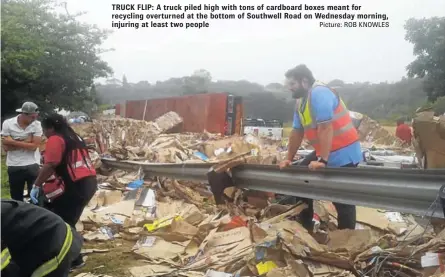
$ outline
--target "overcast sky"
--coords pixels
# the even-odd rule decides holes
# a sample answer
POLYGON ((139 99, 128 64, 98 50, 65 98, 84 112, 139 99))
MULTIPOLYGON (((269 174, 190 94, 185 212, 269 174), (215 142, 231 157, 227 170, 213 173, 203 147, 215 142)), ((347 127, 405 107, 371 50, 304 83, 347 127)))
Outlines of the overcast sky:
MULTIPOLYGON (((210 20, 210 27, 203 29, 175 29, 171 28, 155 29, 116 29, 106 42, 104 47, 113 47, 116 51, 102 55, 103 59, 107 61, 114 70, 114 77, 121 79, 124 73, 130 82, 138 82, 144 80, 151 82, 189 75, 195 70, 203 68, 210 71, 214 80, 239 80, 244 79, 264 84, 283 81, 286 70, 300 63, 305 63, 313 72, 316 78, 325 82, 338 78, 347 82, 362 81, 378 82, 383 81, 396 81, 406 74, 405 68, 414 58, 412 54, 412 45, 404 40, 405 33, 403 26, 406 20, 411 17, 419 18, 445 15, 445 0, 393 0, 389 1, 379 0, 370 1, 360 0, 353 1, 343 0, 313 0, 305 2, 312 5, 333 4, 350 4, 361 5, 363 13, 385 13, 389 16, 390 28, 320 28, 317 20, 210 20)), ((98 0, 67 0, 69 13, 80 11, 88 12, 80 19, 111 30, 111 15, 118 12, 112 10, 112 5, 120 1, 98 0)), ((229 2, 224 0, 203 2, 198 0, 180 1, 162 0, 158 4, 194 4, 215 2, 220 5, 235 3, 246 5, 276 5, 280 4, 295 5, 299 3, 291 0, 266 0, 262 1, 248 0, 229 2)), ((134 2, 127 0, 121 3, 153 3, 153 1, 144 1, 134 2)))

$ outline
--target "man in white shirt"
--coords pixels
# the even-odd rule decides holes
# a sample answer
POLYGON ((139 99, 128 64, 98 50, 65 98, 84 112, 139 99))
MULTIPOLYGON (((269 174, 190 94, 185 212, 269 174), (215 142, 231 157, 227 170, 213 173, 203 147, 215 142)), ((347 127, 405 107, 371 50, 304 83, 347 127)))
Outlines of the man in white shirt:
POLYGON ((27 183, 28 193, 31 191, 33 183, 38 175, 40 158, 39 148, 42 135, 42 129, 41 124, 37 119, 39 113, 37 104, 30 102, 25 102, 20 109, 15 110, 20 114, 18 116, 5 120, 2 125, 1 137, 2 141, 2 145, 7 154, 6 164, 8 168, 8 173, 11 198, 18 201, 23 201, 25 183, 27 183))

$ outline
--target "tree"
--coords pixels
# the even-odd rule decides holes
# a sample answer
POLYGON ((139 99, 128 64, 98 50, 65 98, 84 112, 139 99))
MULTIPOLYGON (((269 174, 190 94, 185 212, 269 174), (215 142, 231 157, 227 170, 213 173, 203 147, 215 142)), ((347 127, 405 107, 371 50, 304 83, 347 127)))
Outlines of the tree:
POLYGON ((432 107, 434 111, 437 115, 445 115, 445 96, 437 99, 435 103, 434 103, 432 107))
POLYGON ((277 83, 271 83, 267 85, 266 84, 265 89, 269 91, 274 92, 278 91, 279 92, 283 92, 285 90, 285 86, 284 88, 283 84, 277 83))
POLYGON ((104 51, 100 46, 107 36, 108 32, 101 30, 96 27, 78 22, 75 16, 56 13, 54 9, 54 2, 47 0, 2 0, 2 20, 1 39, 2 55, 1 60, 2 76, 2 116, 11 113, 25 101, 29 100, 38 104, 41 109, 49 111, 56 107, 71 110, 81 109, 86 101, 93 101, 95 96, 90 92, 95 78, 108 76, 112 71, 106 62, 102 61, 98 55, 104 51))
POLYGON ((122 83, 119 79, 115 78, 109 78, 111 79, 107 79, 106 82, 107 85, 121 85, 122 83))
POLYGON ((123 75, 122 84, 124 87, 128 87, 129 85, 126 75, 123 75))
POLYGON ((345 86, 345 83, 341 80, 337 79, 333 79, 335 80, 330 81, 327 85, 331 87, 341 87, 345 86))
POLYGON ((441 96, 445 96, 445 17, 435 17, 428 19, 409 19, 405 25, 406 34, 405 39, 413 44, 414 44, 414 54, 417 58, 407 66, 408 76, 424 78, 423 88, 428 95, 430 101, 434 101, 441 96))
POLYGON ((195 70, 193 74, 191 75, 194 77, 201 78, 208 82, 211 82, 212 80, 211 73, 208 71, 204 69, 198 69, 200 70, 195 70))
POLYGON ((182 78, 183 80, 182 88, 183 90, 182 94, 184 95, 193 94, 203 93, 207 93, 209 89, 209 84, 211 83, 212 79, 210 72, 204 69, 200 69, 195 71, 194 72, 191 76, 187 76, 182 78))

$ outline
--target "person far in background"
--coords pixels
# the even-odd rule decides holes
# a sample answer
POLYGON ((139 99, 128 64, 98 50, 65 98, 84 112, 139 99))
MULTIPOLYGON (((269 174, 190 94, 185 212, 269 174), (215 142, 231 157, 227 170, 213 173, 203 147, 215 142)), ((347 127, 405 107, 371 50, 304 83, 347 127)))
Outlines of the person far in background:
POLYGON ((401 140, 403 141, 405 147, 411 145, 412 138, 413 136, 411 127, 406 124, 404 119, 402 118, 397 120, 396 136, 401 140))
MULTIPOLYGON (((340 97, 336 92, 320 82, 316 82, 310 70, 304 65, 299 65, 286 72, 285 76, 289 88, 292 92, 293 98, 297 99, 296 104, 296 109, 294 113, 293 128, 289 139, 287 159, 280 163, 280 169, 290 166, 305 136, 316 152, 316 160, 309 162, 309 169, 316 170, 327 167, 356 167, 362 160, 362 154, 357 131, 353 124, 348 110, 340 97)), ((338 229, 355 229, 356 221, 356 206, 339 203, 333 203, 337 210, 338 216, 338 229)), ((313 205, 313 201, 309 199, 302 199, 309 206, 300 215, 303 226, 312 233, 313 205)))
POLYGON ((18 201, 24 201, 24 188, 26 182, 27 184, 28 195, 30 193, 32 186, 38 174, 39 169, 40 155, 38 149, 41 143, 42 131, 41 123, 37 119, 39 113, 38 106, 32 102, 25 102, 20 109, 15 110, 20 114, 12 118, 5 120, 2 125, 1 138, 2 136, 2 146, 7 155, 6 160, 7 169, 9 180, 11 198, 18 201))
MULTIPOLYGON (((82 138, 71 128, 63 116, 56 114, 52 114, 42 120, 43 133, 47 138, 46 148, 44 154, 44 163, 34 184, 31 194, 31 198, 34 203, 38 203, 39 194, 42 193, 41 187, 48 178, 54 174, 63 180, 64 188, 64 192, 57 198, 53 199, 48 208, 61 217, 67 223, 74 228, 80 217, 85 207, 94 195, 97 190, 97 185, 96 172, 91 162, 86 144, 82 138)), ((75 268, 85 265, 80 255, 71 265, 75 268)))

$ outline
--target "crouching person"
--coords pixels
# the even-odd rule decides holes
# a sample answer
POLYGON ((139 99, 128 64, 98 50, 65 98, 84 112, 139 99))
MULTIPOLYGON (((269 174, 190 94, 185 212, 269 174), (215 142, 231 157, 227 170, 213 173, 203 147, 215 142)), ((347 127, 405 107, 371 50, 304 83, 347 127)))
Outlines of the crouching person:
POLYGON ((72 261, 79 256, 82 244, 82 240, 80 236, 74 229, 64 222, 62 218, 55 214, 43 208, 30 204, 18 201, 12 200, 1 199, 1 241, 2 245, 1 266, 1 277, 68 277, 72 261))

